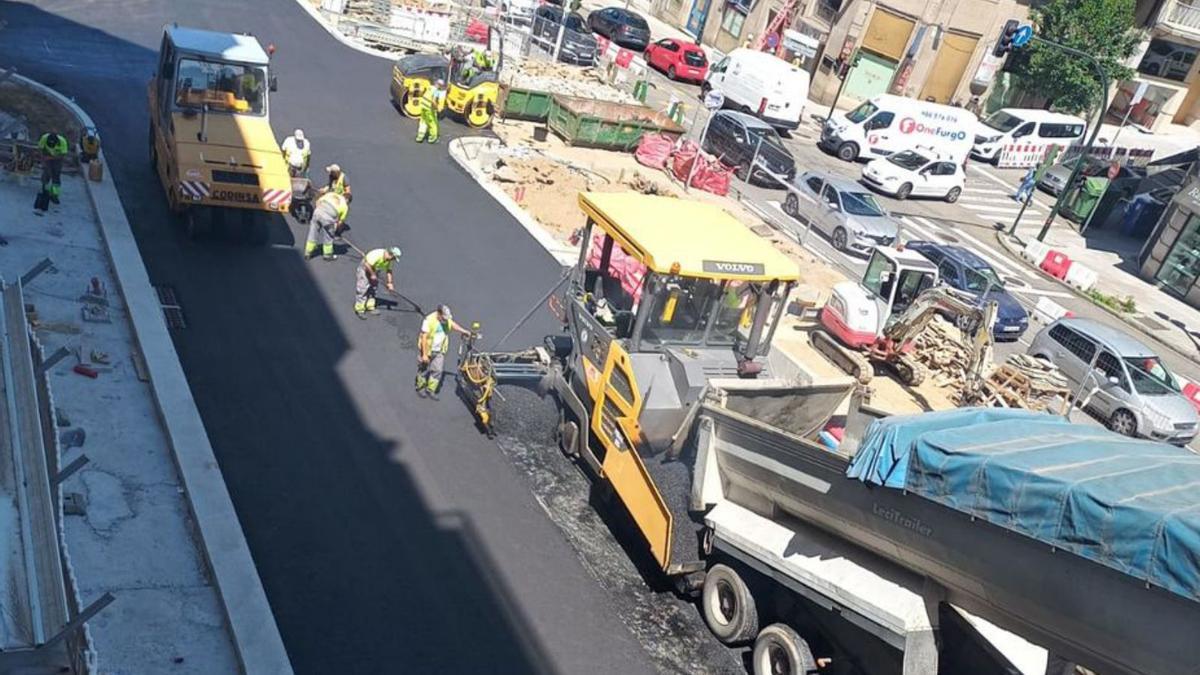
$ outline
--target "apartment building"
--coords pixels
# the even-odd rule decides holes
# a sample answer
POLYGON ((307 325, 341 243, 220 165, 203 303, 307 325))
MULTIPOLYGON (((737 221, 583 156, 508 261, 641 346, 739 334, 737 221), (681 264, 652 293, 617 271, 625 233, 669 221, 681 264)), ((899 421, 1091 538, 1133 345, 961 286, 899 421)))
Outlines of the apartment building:
MULTIPOLYGON (((821 46, 814 58, 804 60, 813 75, 810 97, 825 104, 832 101, 841 82, 836 75, 836 61, 859 51, 861 59, 846 81, 842 97, 845 105, 885 92, 949 103, 965 103, 985 90, 996 65, 989 52, 1006 19, 1024 20, 1028 15, 1028 0, 809 0, 795 0, 802 5, 790 29, 817 40, 821 46)), ((660 18, 679 26, 694 36, 703 31, 702 43, 726 52, 763 33, 777 12, 784 11, 785 0, 656 0, 652 10, 660 18)))
POLYGON ((1137 3, 1138 25, 1146 29, 1145 38, 1128 64, 1136 73, 1132 79, 1116 83, 1105 121, 1119 124, 1124 120, 1155 131, 1162 131, 1172 124, 1195 126, 1200 122, 1200 66, 1197 57, 1200 52, 1200 0, 1157 0, 1137 3))

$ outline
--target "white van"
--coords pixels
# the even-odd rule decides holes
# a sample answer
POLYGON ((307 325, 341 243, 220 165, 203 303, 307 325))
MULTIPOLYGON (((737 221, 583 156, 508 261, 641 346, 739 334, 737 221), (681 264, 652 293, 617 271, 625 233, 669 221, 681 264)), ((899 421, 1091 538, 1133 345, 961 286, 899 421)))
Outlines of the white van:
POLYGON ((1086 129, 1086 122, 1080 117, 1036 109, 1006 108, 996 111, 976 124, 971 156, 986 161, 997 161, 1005 146, 1018 143, 1024 146, 1035 146, 1029 150, 1042 149, 1052 144, 1066 147, 1081 141, 1086 129))
POLYGON ((808 98, 810 74, 769 53, 740 47, 709 67, 702 89, 704 95, 713 90, 724 95, 725 106, 755 115, 776 128, 791 130, 798 128, 808 98))
POLYGON ((885 156, 921 145, 933 148, 941 155, 959 164, 963 163, 971 150, 974 130, 978 121, 974 114, 962 108, 926 102, 899 96, 884 94, 872 98, 850 111, 834 115, 823 126, 819 146, 832 152, 845 161, 853 161, 861 157, 868 159, 885 156))

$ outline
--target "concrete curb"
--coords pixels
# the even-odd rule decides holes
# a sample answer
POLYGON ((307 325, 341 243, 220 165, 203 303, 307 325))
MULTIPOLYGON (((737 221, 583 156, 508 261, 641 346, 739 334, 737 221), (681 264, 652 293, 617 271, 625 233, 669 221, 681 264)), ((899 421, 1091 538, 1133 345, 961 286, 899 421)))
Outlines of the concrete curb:
POLYGON ((1068 290, 1075 295, 1123 322, 1141 334, 1186 360, 1191 361, 1197 358, 1197 354, 1190 354, 1161 339, 1134 321, 1126 315, 1099 303, 1078 289, 1053 276, 1048 274, 1020 255, 1020 250, 1009 239, 1004 232, 998 230, 995 234, 997 240, 1007 253, 1018 262, 1034 270, 1042 277, 1068 290))
POLYGON ((449 143, 449 154, 460 167, 471 177, 496 201, 523 226, 528 233, 562 266, 573 266, 578 260, 578 250, 559 242, 506 193, 486 177, 480 170, 473 166, 467 155, 468 146, 478 146, 473 148, 477 154, 485 146, 499 141, 480 136, 456 138, 449 143))
MULTIPOLYGON (((142 353, 149 375, 151 387, 198 535, 230 628, 230 632, 243 673, 287 674, 293 671, 218 465, 163 318, 160 303, 152 286, 102 152, 99 160, 104 166, 104 179, 96 184, 84 177, 84 181, 134 329, 134 337, 142 353)), ((95 128, 93 121, 75 102, 44 85, 17 75, 19 80, 59 100, 79 118, 84 127, 95 128)))
POLYGON ((391 53, 365 46, 353 40, 344 34, 329 22, 321 13, 319 9, 313 6, 306 0, 296 0, 297 4, 309 14, 311 18, 339 42, 346 46, 365 54, 393 61, 400 56, 395 53, 391 53))

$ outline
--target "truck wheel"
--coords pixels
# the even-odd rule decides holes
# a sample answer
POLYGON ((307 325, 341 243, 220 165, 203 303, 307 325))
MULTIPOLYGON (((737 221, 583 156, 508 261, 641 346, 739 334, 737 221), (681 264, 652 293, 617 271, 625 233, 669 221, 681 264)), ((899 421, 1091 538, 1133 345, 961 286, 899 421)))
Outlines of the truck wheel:
POLYGON ((855 143, 847 142, 839 146, 836 152, 838 158, 844 161, 854 161, 858 158, 859 148, 855 143))
POLYGON ((702 610, 707 624, 713 634, 724 644, 737 644, 751 639, 757 631, 757 612, 754 599, 748 587, 739 575, 731 568, 722 564, 715 564, 708 570, 703 587, 701 600, 702 610))
POLYGON ((784 624, 776 623, 768 626, 761 631, 755 641, 751 659, 753 675, 803 675, 817 672, 818 666, 809 646, 793 629, 784 624))

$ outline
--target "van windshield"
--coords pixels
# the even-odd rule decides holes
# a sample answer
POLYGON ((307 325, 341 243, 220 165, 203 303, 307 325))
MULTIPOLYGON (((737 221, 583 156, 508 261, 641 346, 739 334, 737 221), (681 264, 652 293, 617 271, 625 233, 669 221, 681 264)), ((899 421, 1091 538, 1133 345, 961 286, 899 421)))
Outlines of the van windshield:
POLYGON ((1140 357, 1125 357, 1124 361, 1130 374, 1133 386, 1138 393, 1146 395, 1165 395, 1179 392, 1180 388, 1173 374, 1168 371, 1165 366, 1157 356, 1144 356, 1140 357))
POLYGON ((862 122, 873 115, 880 107, 869 101, 862 104, 850 112, 846 113, 846 118, 851 122, 857 124, 862 122))
POLYGON ((1023 120, 1004 111, 998 111, 985 119, 983 123, 987 126, 1002 133, 1006 133, 1024 122, 1023 120))
POLYGON ((887 158, 888 161, 907 170, 914 171, 918 170, 926 165, 929 161, 925 156, 910 150, 891 154, 887 158))

